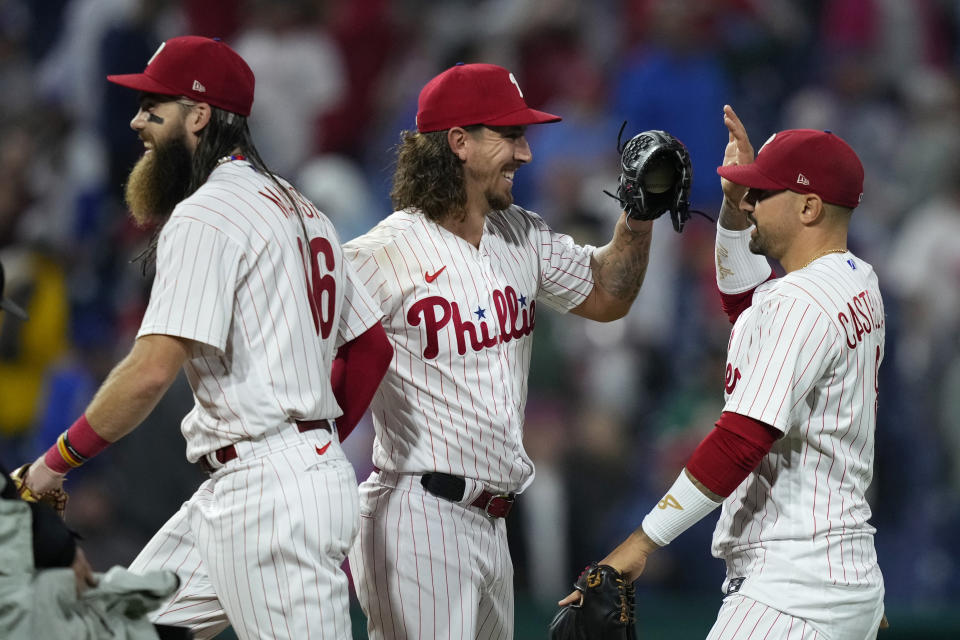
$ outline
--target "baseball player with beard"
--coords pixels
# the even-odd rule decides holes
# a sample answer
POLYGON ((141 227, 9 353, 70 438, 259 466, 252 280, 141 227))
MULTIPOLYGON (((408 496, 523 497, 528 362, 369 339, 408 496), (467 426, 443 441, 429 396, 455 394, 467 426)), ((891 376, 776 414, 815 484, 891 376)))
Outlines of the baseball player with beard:
POLYGON ((552 231, 541 217, 514 204, 511 191, 517 170, 533 158, 524 132, 527 126, 561 120, 558 116, 528 108, 513 73, 491 64, 456 65, 435 77, 420 91, 416 130, 402 133, 391 195, 396 211, 366 234, 345 244, 344 250, 384 314, 383 324, 394 350, 392 363, 372 403, 375 436, 373 460, 376 469, 361 486, 361 532, 350 554, 350 565, 371 638, 513 638, 513 569, 507 542, 505 519, 519 494, 533 481, 534 467, 523 446, 523 418, 534 327, 541 305, 603 322, 624 317, 640 289, 647 268, 652 222, 618 220, 611 242, 602 248, 576 245, 570 237, 552 231))
POLYGON ((201 465, 210 476, 144 548, 129 568, 139 572, 169 568, 179 575, 182 586, 152 617, 155 622, 190 627, 198 638, 212 638, 230 623, 239 638, 351 638, 347 578, 339 568, 358 530, 358 500, 355 474, 338 443, 365 408, 389 361, 392 352, 378 320, 382 314, 344 258, 332 224, 292 186, 265 168, 246 127, 254 95, 254 76, 241 57, 219 40, 189 36, 167 40, 153 56, 143 73, 108 77, 110 81, 140 91, 140 108, 131 123, 147 150, 131 173, 125 194, 136 221, 162 225, 156 244, 156 274, 148 307, 132 351, 111 373, 81 417, 27 470, 26 485, 36 493, 62 484, 64 474, 138 426, 183 367, 197 402, 181 423, 188 459, 201 465))
MULTIPOLYGON (((885 349, 885 315, 876 272, 847 248, 848 224, 863 194, 864 170, 855 151, 831 131, 789 130, 775 133, 755 156, 745 128, 731 107, 724 107, 724 121, 730 136, 719 172, 724 196, 716 237, 716 275, 724 310, 733 324, 729 341, 724 387, 725 407, 715 427, 696 449, 677 479, 632 535, 600 562, 622 572, 629 582, 641 575, 649 555, 723 504, 713 537, 712 554, 726 562, 725 598, 707 639, 871 640, 884 623, 884 581, 879 568, 866 493, 872 478, 878 399, 878 375, 885 349), (787 275, 775 279, 766 258, 777 259, 787 275)), ((582 595, 576 590, 559 604, 575 604, 582 595)))

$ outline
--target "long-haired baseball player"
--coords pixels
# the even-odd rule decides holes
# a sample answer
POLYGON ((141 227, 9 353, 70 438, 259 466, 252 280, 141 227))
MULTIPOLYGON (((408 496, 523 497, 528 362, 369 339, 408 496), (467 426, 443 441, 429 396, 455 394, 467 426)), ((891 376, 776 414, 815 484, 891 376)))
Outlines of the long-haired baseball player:
POLYGON ((110 374, 84 413, 27 472, 26 485, 35 492, 61 484, 65 474, 135 428, 146 417, 183 367, 194 394, 195 405, 182 422, 189 461, 200 463, 211 476, 140 552, 131 570, 173 569, 181 578, 180 590, 152 616, 156 622, 191 627, 198 638, 211 638, 230 623, 240 638, 350 638, 347 579, 339 568, 358 530, 358 498, 354 470, 341 451, 334 417, 362 414, 389 361, 391 350, 379 321, 381 313, 345 259, 331 222, 289 184, 269 171, 257 153, 247 126, 254 95, 254 76, 244 60, 220 40, 185 35, 164 42, 141 73, 107 77, 110 81, 140 91, 139 109, 131 123, 147 150, 131 172, 126 190, 128 206, 137 221, 162 224, 156 247, 156 275, 146 313, 131 352, 110 374))
MULTIPOLYGON (((701 442, 670 489, 631 535, 602 561, 632 581, 643 572, 648 555, 666 544, 723 503, 712 544, 713 555, 726 561, 725 597, 708 639, 868 640, 875 637, 884 617, 884 583, 877 559, 866 493, 872 479, 878 395, 878 371, 884 356, 885 314, 875 269, 847 249, 848 226, 863 192, 864 170, 853 148, 830 131, 790 130, 775 133, 755 155, 744 127, 732 108, 726 105, 723 118, 730 137, 719 172, 724 196, 716 237, 716 273, 724 310, 733 322, 725 374, 725 408, 711 433, 701 442), (766 257, 777 260, 787 275, 774 278, 766 257)), ((581 596, 575 591, 559 604, 574 604, 581 596)))
POLYGON ((361 486, 361 532, 350 554, 350 566, 372 638, 513 638, 513 571, 504 522, 515 499, 534 479, 534 466, 521 443, 534 326, 542 306, 604 322, 625 316, 638 292, 647 269, 652 223, 619 218, 610 244, 600 248, 576 245, 570 237, 552 231, 541 217, 513 204, 513 179, 533 157, 524 132, 527 126, 558 121, 558 116, 528 108, 514 74, 494 64, 456 65, 433 78, 420 92, 416 131, 403 132, 391 194, 396 211, 364 235, 345 244, 345 251, 385 315, 384 325, 396 354, 371 406, 376 433, 372 460, 377 469, 361 486))

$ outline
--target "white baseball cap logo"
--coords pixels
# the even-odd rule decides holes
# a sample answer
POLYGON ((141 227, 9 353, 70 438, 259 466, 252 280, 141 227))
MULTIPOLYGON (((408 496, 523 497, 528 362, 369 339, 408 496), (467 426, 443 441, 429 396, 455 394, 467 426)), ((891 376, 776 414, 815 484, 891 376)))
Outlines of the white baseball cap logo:
POLYGON ((765 147, 773 141, 777 134, 775 133, 774 133, 767 139, 757 152, 759 154, 763 149, 765 147))
POLYGON ((158 48, 148 61, 147 66, 149 66, 165 47, 166 42, 162 42, 159 46, 158 48))
POLYGON ((523 94, 515 77, 513 73, 509 73, 509 79, 511 83, 515 86, 521 98, 523 98, 523 94))

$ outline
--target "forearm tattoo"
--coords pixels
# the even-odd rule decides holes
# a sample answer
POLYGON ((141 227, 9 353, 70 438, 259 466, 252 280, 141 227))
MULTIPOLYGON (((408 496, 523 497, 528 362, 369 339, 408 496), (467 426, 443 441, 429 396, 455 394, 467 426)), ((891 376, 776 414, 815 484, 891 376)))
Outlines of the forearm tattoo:
POLYGON ((622 231, 618 229, 611 243, 594 253, 592 260, 592 267, 596 283, 612 296, 631 303, 638 294, 644 279, 648 264, 651 238, 651 231, 648 229, 640 231, 622 231))

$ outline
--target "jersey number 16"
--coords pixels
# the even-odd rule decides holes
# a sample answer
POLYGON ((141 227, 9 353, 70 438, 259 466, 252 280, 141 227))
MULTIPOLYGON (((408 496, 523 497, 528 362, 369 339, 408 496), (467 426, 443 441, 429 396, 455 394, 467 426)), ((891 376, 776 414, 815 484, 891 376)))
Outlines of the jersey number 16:
POLYGON ((323 339, 327 338, 330 334, 333 323, 335 302, 336 281, 332 274, 334 267, 334 253, 331 243, 323 237, 315 237, 310 240, 310 247, 309 256, 304 255, 304 246, 301 238, 297 239, 298 247, 304 263, 308 297, 316 333, 323 339), (322 253, 326 273, 321 275, 319 257, 322 253))

